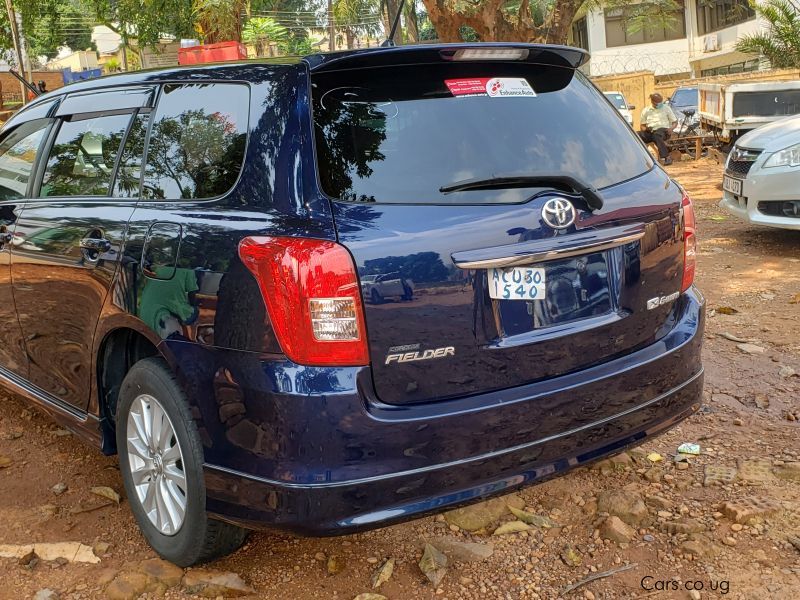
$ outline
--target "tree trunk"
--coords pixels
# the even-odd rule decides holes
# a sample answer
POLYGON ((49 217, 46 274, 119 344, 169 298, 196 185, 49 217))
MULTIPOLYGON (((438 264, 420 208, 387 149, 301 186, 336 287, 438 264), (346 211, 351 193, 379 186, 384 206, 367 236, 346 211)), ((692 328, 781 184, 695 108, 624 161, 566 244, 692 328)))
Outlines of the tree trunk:
POLYGON ((567 44, 569 33, 574 19, 577 12, 581 6, 581 2, 573 0, 557 0, 552 10, 547 16, 544 23, 546 27, 544 37, 541 41, 554 44, 567 44))
POLYGON ((391 20, 388 14, 387 9, 387 0, 381 0, 379 12, 382 23, 386 35, 387 37, 391 27, 391 20))
POLYGON ((345 33, 346 43, 347 49, 353 49, 354 45, 355 35, 351 27, 345 27, 345 33))
POLYGON ((462 41, 459 31, 463 25, 473 28, 481 41, 542 42, 561 44, 566 43, 572 21, 583 0, 556 0, 552 9, 546 16, 543 26, 537 26, 533 23, 528 0, 523 0, 516 14, 505 14, 502 9, 506 0, 484 0, 478 5, 462 12, 456 12, 449 0, 423 0, 430 19, 441 42, 458 42, 462 41))
MULTIPOLYGON (((384 18, 384 22, 387 27, 385 32, 388 39, 391 29, 396 17, 399 6, 399 0, 386 0, 385 4, 386 10, 386 17, 384 18)), ((393 42, 397 45, 402 45, 403 41, 402 28, 402 23, 398 22, 397 28, 393 37, 393 42)))
POLYGON ((335 37, 336 37, 333 11, 333 7, 332 0, 328 0, 327 3, 328 34, 329 38, 329 51, 335 51, 335 37))
POLYGON ((405 7, 405 16, 404 14, 408 42, 414 44, 419 42, 419 36, 417 14, 414 0, 406 0, 405 7))
POLYGON ((437 34, 438 41, 448 43, 460 42, 462 40, 459 32, 460 28, 460 15, 449 10, 445 5, 444 0, 423 0, 429 18, 437 34))

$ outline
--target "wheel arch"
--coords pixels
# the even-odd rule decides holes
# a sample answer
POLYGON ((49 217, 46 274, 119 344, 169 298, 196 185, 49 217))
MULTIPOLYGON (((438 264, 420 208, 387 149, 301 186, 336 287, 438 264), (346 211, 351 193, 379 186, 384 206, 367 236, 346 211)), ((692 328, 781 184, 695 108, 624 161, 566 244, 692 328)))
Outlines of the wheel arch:
POLYGON ((122 382, 131 367, 140 360, 155 356, 164 358, 171 367, 172 363, 163 351, 164 347, 153 333, 145 328, 137 327, 139 323, 135 319, 136 323, 123 322, 104 328, 95 352, 95 392, 93 396, 97 404, 89 409, 99 417, 102 436, 102 451, 106 454, 116 454, 115 419, 117 397, 122 382))

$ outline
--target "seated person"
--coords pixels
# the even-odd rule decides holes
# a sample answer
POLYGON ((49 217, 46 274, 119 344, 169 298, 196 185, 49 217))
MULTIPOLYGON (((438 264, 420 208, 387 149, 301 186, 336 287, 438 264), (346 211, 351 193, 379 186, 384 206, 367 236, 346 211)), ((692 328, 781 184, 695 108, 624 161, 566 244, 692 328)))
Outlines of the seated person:
POLYGON ((672 163, 666 141, 670 137, 672 129, 677 125, 677 119, 669 105, 665 104, 661 94, 655 93, 650 95, 651 105, 644 108, 641 113, 639 137, 646 143, 653 143, 657 146, 659 157, 666 166, 672 163))

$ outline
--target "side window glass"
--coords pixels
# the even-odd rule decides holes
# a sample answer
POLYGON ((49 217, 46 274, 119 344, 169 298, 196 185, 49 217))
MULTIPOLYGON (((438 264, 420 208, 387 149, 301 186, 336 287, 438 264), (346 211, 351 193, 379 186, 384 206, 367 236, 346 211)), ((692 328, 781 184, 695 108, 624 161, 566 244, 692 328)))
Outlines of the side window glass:
POLYGON ((138 114, 134 119, 127 137, 121 155, 114 188, 113 196, 123 198, 138 197, 145 141, 150 116, 150 112, 138 114))
POLYGON ((12 200, 24 197, 34 167, 37 154, 41 146, 45 131, 51 121, 43 119, 24 123, 14 130, 0 142, 0 200, 12 200))
POLYGON ((216 197, 229 191, 236 182, 243 163, 247 132, 249 108, 249 88, 239 84, 199 84, 170 84, 163 87, 155 114, 148 145, 142 197, 153 199, 188 199, 216 197))
POLYGON ((109 191, 120 144, 131 118, 131 114, 123 114, 71 120, 62 122, 49 156, 40 191, 40 197, 65 196, 106 196, 109 191))

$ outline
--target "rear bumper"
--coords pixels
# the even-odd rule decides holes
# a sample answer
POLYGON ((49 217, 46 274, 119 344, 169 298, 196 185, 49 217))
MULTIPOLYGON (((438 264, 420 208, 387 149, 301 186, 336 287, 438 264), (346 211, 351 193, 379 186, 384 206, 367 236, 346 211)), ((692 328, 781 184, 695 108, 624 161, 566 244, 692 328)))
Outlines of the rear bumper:
MULTIPOLYGON (((188 395, 197 401, 198 425, 207 441, 206 462, 207 510, 217 517, 252 527, 282 528, 313 535, 334 535, 378 527, 510 491, 640 443, 674 425, 700 408, 703 380, 700 353, 704 321, 702 296, 694 289, 676 300, 670 331, 656 343, 623 357, 573 374, 507 390, 427 405, 393 407, 379 404, 370 397, 371 377, 368 369, 328 369, 323 372, 262 361, 249 372, 249 390, 241 387, 235 392, 243 395, 242 408, 222 410, 219 395, 230 398, 234 391, 202 387, 217 399, 188 395), (239 416, 212 425, 216 415, 235 413, 239 416)), ((225 366, 227 383, 243 376, 225 366)), ((179 367, 187 348, 173 347, 179 367)), ((229 362, 231 357, 212 356, 213 363, 229 362)))
POLYGON ((333 484, 295 485, 250 476, 210 465, 205 468, 210 512, 220 518, 252 528, 279 527, 310 535, 340 535, 383 526, 476 501, 498 494, 504 494, 529 484, 565 473, 571 469, 640 444, 675 425, 698 410, 703 384, 703 372, 701 370, 689 381, 629 412, 597 426, 518 448, 504 449, 493 454, 427 469, 333 484), (627 429, 628 425, 639 425, 643 420, 650 423, 633 431, 627 429), (593 444, 588 440, 603 440, 593 444))

